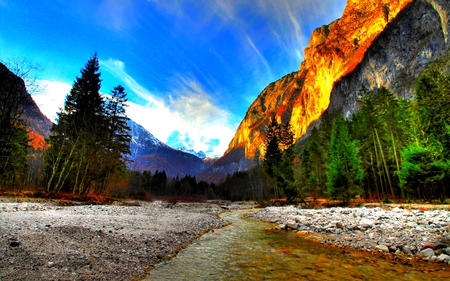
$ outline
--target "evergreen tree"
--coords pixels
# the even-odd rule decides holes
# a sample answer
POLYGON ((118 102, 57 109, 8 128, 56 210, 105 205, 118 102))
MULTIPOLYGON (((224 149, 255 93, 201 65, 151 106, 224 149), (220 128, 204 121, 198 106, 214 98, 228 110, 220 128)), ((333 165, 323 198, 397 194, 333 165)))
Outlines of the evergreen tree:
POLYGON ((294 161, 295 155, 295 149, 292 131, 289 124, 283 126, 273 119, 268 131, 265 142, 265 153, 263 163, 263 169, 275 182, 274 191, 275 189, 274 196, 277 197, 283 193, 287 198, 287 202, 292 203, 299 194, 297 185, 295 181, 294 161))
POLYGON ((327 167, 327 178, 328 194, 333 198, 341 199, 346 202, 356 195, 360 195, 363 191, 360 185, 360 183, 363 178, 363 171, 361 167, 361 158, 357 154, 357 150, 355 142, 350 139, 346 123, 342 115, 338 115, 335 121, 333 128, 330 146, 329 163, 327 167))
POLYGON ((88 61, 81 71, 81 77, 77 77, 69 94, 66 98, 64 110, 58 113, 57 123, 51 129, 50 146, 45 155, 45 171, 47 182, 47 190, 69 190, 74 192, 83 193, 89 190, 103 191, 113 175, 125 170, 124 155, 128 154, 130 138, 127 125, 128 119, 125 114, 126 93, 122 86, 115 87, 110 98, 106 102, 100 94, 101 82, 99 68, 99 63, 96 53, 88 61))
POLYGON ((106 97, 105 110, 107 137, 105 143, 105 155, 103 159, 104 181, 100 190, 104 190, 110 181, 114 180, 112 176, 122 174, 123 177, 126 170, 126 156, 130 154, 130 147, 131 137, 129 133, 130 129, 126 123, 130 120, 126 115, 126 109, 127 95, 123 86, 119 85, 114 88, 111 92, 111 96, 106 97))
POLYGON ((327 180, 325 171, 328 159, 329 150, 333 121, 328 111, 325 111, 320 118, 320 128, 313 127, 306 146, 301 150, 300 178, 302 185, 306 187, 306 192, 315 198, 320 197, 325 195, 327 191, 327 185, 326 187, 327 180))
POLYGON ((450 76, 445 73, 445 60, 436 62, 431 65, 421 74, 416 82, 416 100, 413 104, 411 114, 409 118, 411 120, 410 143, 402 152, 402 169, 397 173, 400 180, 401 187, 407 191, 409 195, 428 199, 441 198, 444 196, 450 196, 450 122, 450 76))

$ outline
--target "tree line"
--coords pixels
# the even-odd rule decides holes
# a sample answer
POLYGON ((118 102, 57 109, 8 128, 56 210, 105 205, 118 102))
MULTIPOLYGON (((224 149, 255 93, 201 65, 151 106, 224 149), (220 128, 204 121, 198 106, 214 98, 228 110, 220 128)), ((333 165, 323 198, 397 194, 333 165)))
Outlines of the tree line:
POLYGON ((265 151, 263 161, 247 172, 238 172, 226 178, 225 185, 230 184, 242 187, 236 190, 237 197, 258 199, 262 196, 268 198, 285 197, 289 203, 306 197, 339 199, 345 202, 358 195, 372 199, 389 201, 396 198, 433 200, 442 202, 446 198, 450 198, 450 76, 448 72, 449 56, 430 64, 415 82, 415 96, 411 99, 400 98, 384 87, 373 90, 361 89, 358 101, 360 110, 347 120, 340 114, 333 115, 327 111, 321 116, 320 125, 312 129, 306 145, 301 147, 293 144, 289 124, 284 125, 277 123, 274 119, 269 127, 264 145, 265 151), (262 191, 254 192, 249 182, 254 180, 253 174, 258 174, 259 182, 263 182, 262 191))
POLYGON ((5 76, 0 79, 0 187, 5 188, 15 188, 24 183, 30 168, 33 158, 41 158, 41 166, 33 164, 38 185, 47 191, 56 192, 65 191, 82 194, 88 192, 105 193, 143 198, 150 196, 163 196, 213 198, 237 200, 261 200, 284 197, 291 203, 309 196, 316 198, 325 197, 347 201, 357 195, 375 199, 388 198, 444 199, 450 197, 450 76, 448 72, 448 57, 433 63, 415 81, 415 96, 410 100, 398 97, 384 87, 374 90, 361 89, 358 101, 359 110, 349 120, 338 114, 333 115, 327 111, 322 115, 319 126, 313 128, 305 146, 295 145, 290 125, 278 123, 275 117, 267 127, 263 159, 256 158, 254 168, 244 172, 236 172, 217 184, 203 182, 190 175, 168 179, 164 171, 148 172, 127 171, 127 159, 131 138, 127 124, 126 108, 127 94, 121 85, 114 87, 106 98, 100 94, 101 76, 97 55, 95 53, 81 70, 81 76, 76 78, 47 140, 48 146, 40 155, 29 146, 30 139, 24 122, 21 118, 23 111, 19 97, 25 86, 5 76))

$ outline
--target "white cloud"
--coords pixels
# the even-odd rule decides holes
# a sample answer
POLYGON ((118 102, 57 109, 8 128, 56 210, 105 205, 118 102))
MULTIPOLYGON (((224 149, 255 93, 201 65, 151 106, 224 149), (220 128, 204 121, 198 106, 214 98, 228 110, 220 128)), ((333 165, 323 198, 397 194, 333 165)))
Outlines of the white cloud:
MULTIPOLYGON (((229 123, 230 113, 216 106, 209 95, 205 92, 200 84, 191 77, 184 77, 180 75, 173 81, 176 88, 168 101, 164 102, 156 97, 125 73, 123 63, 115 60, 113 64, 123 70, 116 70, 116 74, 121 74, 128 90, 137 93, 148 102, 144 104, 137 104, 133 102, 128 102, 127 114, 129 118, 141 125, 161 141, 166 142, 174 132, 178 132, 180 140, 187 148, 197 151, 209 151, 208 156, 222 156, 235 133, 235 126, 229 123), (218 145, 214 140, 219 140, 218 145)), ((64 105, 65 98, 72 86, 64 82, 40 80, 46 87, 46 91, 33 96, 33 98, 44 114, 52 121, 56 121, 56 114, 64 105)))
POLYGON ((187 148, 205 152, 210 151, 209 156, 221 156, 225 151, 234 134, 235 129, 235 125, 230 124, 231 114, 227 111, 220 108, 216 105, 209 94, 205 92, 204 87, 194 78, 190 76, 177 75, 169 83, 173 85, 173 89, 170 93, 161 95, 169 98, 165 100, 158 97, 157 94, 151 92, 134 80, 125 70, 125 65, 121 60, 109 59, 105 61, 101 61, 101 65, 118 78, 123 81, 127 90, 133 92, 146 101, 146 104, 137 104, 129 101, 129 106, 127 111, 130 118, 145 128, 161 141, 167 143, 170 137, 173 133, 177 132, 180 137, 180 142, 183 142, 187 148), (219 144, 210 144, 215 140, 219 139, 219 144))
POLYGON ((64 82, 43 80, 37 81, 42 84, 46 90, 40 91, 32 96, 34 100, 39 107, 42 113, 47 116, 50 120, 55 121, 57 116, 56 114, 60 108, 64 107, 65 97, 69 93, 72 86, 69 84, 64 82))

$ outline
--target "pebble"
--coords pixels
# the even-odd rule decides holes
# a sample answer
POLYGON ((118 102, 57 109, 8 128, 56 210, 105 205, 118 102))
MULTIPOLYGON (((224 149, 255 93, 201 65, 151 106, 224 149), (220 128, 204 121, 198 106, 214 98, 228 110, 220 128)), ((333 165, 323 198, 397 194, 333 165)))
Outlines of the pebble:
POLYGON ((383 252, 387 252, 387 253, 389 252, 389 248, 385 245, 378 245, 374 248, 376 249, 383 252))

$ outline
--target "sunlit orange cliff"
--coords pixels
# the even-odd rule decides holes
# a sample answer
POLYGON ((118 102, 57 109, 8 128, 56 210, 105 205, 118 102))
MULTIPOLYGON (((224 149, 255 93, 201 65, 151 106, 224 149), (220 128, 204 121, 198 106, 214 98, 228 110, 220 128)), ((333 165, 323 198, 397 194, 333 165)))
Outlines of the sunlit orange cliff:
POLYGON ((376 1, 360 0, 349 0, 341 18, 314 31, 304 52, 305 56, 299 70, 285 76, 267 86, 250 106, 227 150, 221 160, 204 172, 202 178, 208 180, 218 179, 219 174, 225 175, 240 170, 247 170, 254 159, 263 156, 264 152, 263 144, 267 127, 272 117, 283 123, 289 122, 297 140, 304 136, 312 122, 316 121, 324 111, 338 103, 341 111, 343 106, 352 107, 349 111, 354 111, 355 104, 350 102, 354 89, 348 89, 349 86, 360 89, 362 85, 374 88, 382 85, 391 86, 395 75, 401 72, 403 76, 414 77, 418 75, 415 70, 423 67, 435 54, 439 55, 442 50, 448 47, 448 19, 447 15, 450 10, 448 0, 380 0, 376 1), (414 71, 404 70, 406 66, 410 67, 414 71))
POLYGON ((400 0, 394 1, 390 0, 374 1, 350 0, 341 18, 326 26, 322 26, 314 31, 305 52, 305 60, 301 63, 299 71, 292 73, 269 85, 258 97, 249 108, 234 137, 230 144, 227 152, 236 147, 245 146, 245 156, 254 157, 256 151, 261 148, 265 135, 265 128, 271 118, 276 117, 279 122, 290 122, 296 139, 300 138, 306 131, 309 124, 320 117, 329 104, 330 96, 334 83, 347 73, 351 72, 363 58, 364 54, 373 41, 386 26, 389 22, 393 20, 402 8, 413 0, 400 0))

